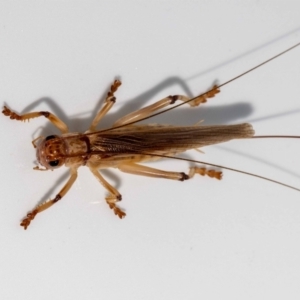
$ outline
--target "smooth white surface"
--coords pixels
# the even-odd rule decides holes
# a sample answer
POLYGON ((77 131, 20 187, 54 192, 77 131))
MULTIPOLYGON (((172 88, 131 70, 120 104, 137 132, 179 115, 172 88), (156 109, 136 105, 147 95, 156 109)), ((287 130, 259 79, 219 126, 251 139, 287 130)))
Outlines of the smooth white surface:
MULTIPOLYGON (((114 170, 103 173, 123 195, 122 207, 126 209, 127 217, 123 220, 117 219, 104 202, 105 191, 85 168, 80 169, 79 177, 73 188, 62 201, 36 218, 26 232, 18 225, 21 218, 41 200, 55 196, 67 178, 66 169, 49 172, 33 172, 35 154, 30 142, 42 132, 46 135, 57 131, 43 119, 37 119, 25 124, 0 116, 1 143, 0 269, 1 299, 266 299, 300 299, 300 193, 262 180, 226 171, 222 182, 198 177, 183 183, 126 175, 114 170)), ((186 94, 193 96, 208 89, 214 81, 224 82, 300 41, 300 1, 294 1, 152 1, 81 2, 69 1, 2 1, 0 5, 0 66, 1 100, 17 112, 49 110, 67 121, 72 131, 83 131, 88 127, 115 75, 124 82, 117 94, 117 104, 101 125, 108 126, 122 115, 170 94, 186 94)), ((150 122, 192 125, 203 118, 206 124, 221 124, 251 122, 258 134, 300 134, 299 111, 300 47, 271 63, 223 88, 220 95, 198 109, 182 108, 156 118, 150 122)), ((205 155, 192 151, 188 156, 260 174, 300 187, 299 140, 249 140, 237 141, 203 149, 205 155)), ((169 170, 187 171, 190 164, 173 160, 151 164, 169 170)))

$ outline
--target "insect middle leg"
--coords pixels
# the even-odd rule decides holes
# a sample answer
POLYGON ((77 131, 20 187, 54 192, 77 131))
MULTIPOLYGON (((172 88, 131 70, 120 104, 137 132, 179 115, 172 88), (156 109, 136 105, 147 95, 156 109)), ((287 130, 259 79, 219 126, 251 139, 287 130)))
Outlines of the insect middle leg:
POLYGON ((77 178, 77 168, 71 168, 70 171, 71 175, 68 181, 58 194, 57 194, 55 198, 48 201, 42 204, 37 206, 35 209, 28 213, 26 217, 23 219, 20 225, 24 227, 25 231, 35 217, 37 214, 47 209, 57 202, 63 198, 72 186, 75 181, 77 178))
MULTIPOLYGON (((128 123, 137 122, 142 119, 149 116, 155 112, 165 107, 175 103, 178 100, 185 102, 191 99, 187 97, 182 95, 172 95, 174 96, 169 96, 160 100, 153 104, 131 113, 121 118, 114 123, 113 127, 124 125, 128 123)), ((207 99, 213 97, 220 92, 216 84, 205 93, 197 97, 191 101, 186 103, 193 107, 199 106, 202 102, 203 103, 207 102, 207 99)))
POLYGON ((118 88, 121 84, 121 81, 117 80, 115 80, 113 84, 111 86, 110 91, 109 91, 105 100, 105 103, 101 110, 99 111, 92 122, 92 123, 89 129, 91 132, 96 130, 96 127, 100 121, 107 113, 112 107, 117 99, 114 97, 114 93, 116 92, 118 88))
POLYGON ((99 174, 98 168, 94 168, 90 167, 90 170, 92 173, 97 179, 101 184, 103 186, 109 191, 109 195, 105 198, 107 203, 112 210, 114 211, 115 215, 120 216, 118 217, 122 219, 126 216, 126 213, 119 208, 116 204, 118 202, 122 200, 122 198, 121 194, 104 179, 100 173, 99 174))

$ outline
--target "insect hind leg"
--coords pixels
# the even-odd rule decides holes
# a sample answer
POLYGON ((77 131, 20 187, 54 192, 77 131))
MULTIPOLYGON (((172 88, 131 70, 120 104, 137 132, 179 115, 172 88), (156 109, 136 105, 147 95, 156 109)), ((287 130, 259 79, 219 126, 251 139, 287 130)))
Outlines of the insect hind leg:
POLYGON ((138 163, 125 163, 127 164, 122 164, 117 167, 120 171, 131 174, 150 177, 158 178, 162 178, 174 180, 183 181, 189 179, 188 175, 182 172, 174 172, 161 170, 146 166, 137 164, 138 163))
POLYGON ((183 181, 193 178, 196 173, 203 176, 208 176, 212 178, 219 179, 219 181, 222 177, 222 172, 214 170, 209 170, 203 167, 191 167, 188 175, 182 172, 174 172, 161 170, 141 165, 134 163, 128 163, 117 166, 119 167, 117 168, 123 172, 132 174, 157 178, 162 178, 174 180, 183 181))
POLYGON ((150 116, 157 111, 168 106, 173 104, 179 100, 185 102, 192 107, 198 106, 202 103, 208 102, 206 100, 213 97, 220 92, 217 85, 213 85, 207 92, 197 97, 192 100, 188 97, 181 95, 175 95, 166 97, 162 99, 151 105, 145 107, 139 110, 133 112, 121 118, 114 123, 113 127, 124 125, 128 123, 137 122, 142 119, 150 116))

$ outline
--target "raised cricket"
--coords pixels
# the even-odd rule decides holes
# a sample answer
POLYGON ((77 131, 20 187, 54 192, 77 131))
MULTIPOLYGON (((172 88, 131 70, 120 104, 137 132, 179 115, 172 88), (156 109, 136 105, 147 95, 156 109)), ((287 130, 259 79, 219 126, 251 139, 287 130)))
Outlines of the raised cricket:
POLYGON ((106 199, 107 204, 120 219, 124 218, 126 214, 117 204, 122 198, 121 194, 103 178, 99 170, 109 168, 116 168, 123 172, 138 175, 183 181, 193 178, 195 174, 211 177, 220 180, 223 174, 218 169, 225 169, 257 177, 300 191, 298 188, 258 175, 223 166, 216 165, 199 161, 186 159, 174 156, 191 149, 198 149, 209 145, 221 143, 234 139, 265 138, 299 138, 300 136, 255 136, 252 125, 247 123, 234 125, 204 126, 197 124, 193 126, 179 126, 154 124, 148 125, 137 125, 136 123, 175 108, 184 104, 196 107, 219 94, 221 87, 256 69, 299 46, 299 43, 251 69, 219 85, 215 85, 205 93, 191 99, 185 96, 179 95, 169 96, 153 104, 131 113, 116 121, 111 128, 97 131, 97 125, 113 106, 116 101, 115 94, 121 83, 118 79, 114 81, 108 93, 103 106, 93 120, 88 130, 84 133, 70 133, 66 124, 52 113, 45 111, 33 112, 20 115, 5 106, 2 112, 12 120, 25 121, 42 116, 46 118, 61 131, 61 136, 51 135, 47 137, 40 136, 32 141, 39 165, 34 170, 46 171, 55 169, 64 165, 69 168, 70 176, 65 185, 54 198, 39 205, 27 214, 20 224, 26 229, 37 214, 47 209, 64 197, 77 179, 78 167, 87 166, 92 173, 108 192, 106 199), (195 165, 189 169, 187 174, 183 172, 173 172, 151 168, 140 163, 156 160, 162 158, 168 158, 184 160, 216 168, 217 170, 195 165), (162 109, 173 104, 172 108, 162 109), (173 105, 178 101, 182 101, 178 105, 173 105))

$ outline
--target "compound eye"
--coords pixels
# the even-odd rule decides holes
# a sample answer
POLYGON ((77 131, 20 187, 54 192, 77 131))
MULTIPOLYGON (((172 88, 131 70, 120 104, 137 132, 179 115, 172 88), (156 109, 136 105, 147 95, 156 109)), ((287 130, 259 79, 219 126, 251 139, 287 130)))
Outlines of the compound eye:
POLYGON ((55 167, 59 165, 59 160, 53 160, 55 161, 50 161, 49 164, 51 167, 55 167))
POLYGON ((51 135, 47 137, 46 138, 45 140, 47 140, 45 141, 56 138, 56 136, 55 135, 51 135))

